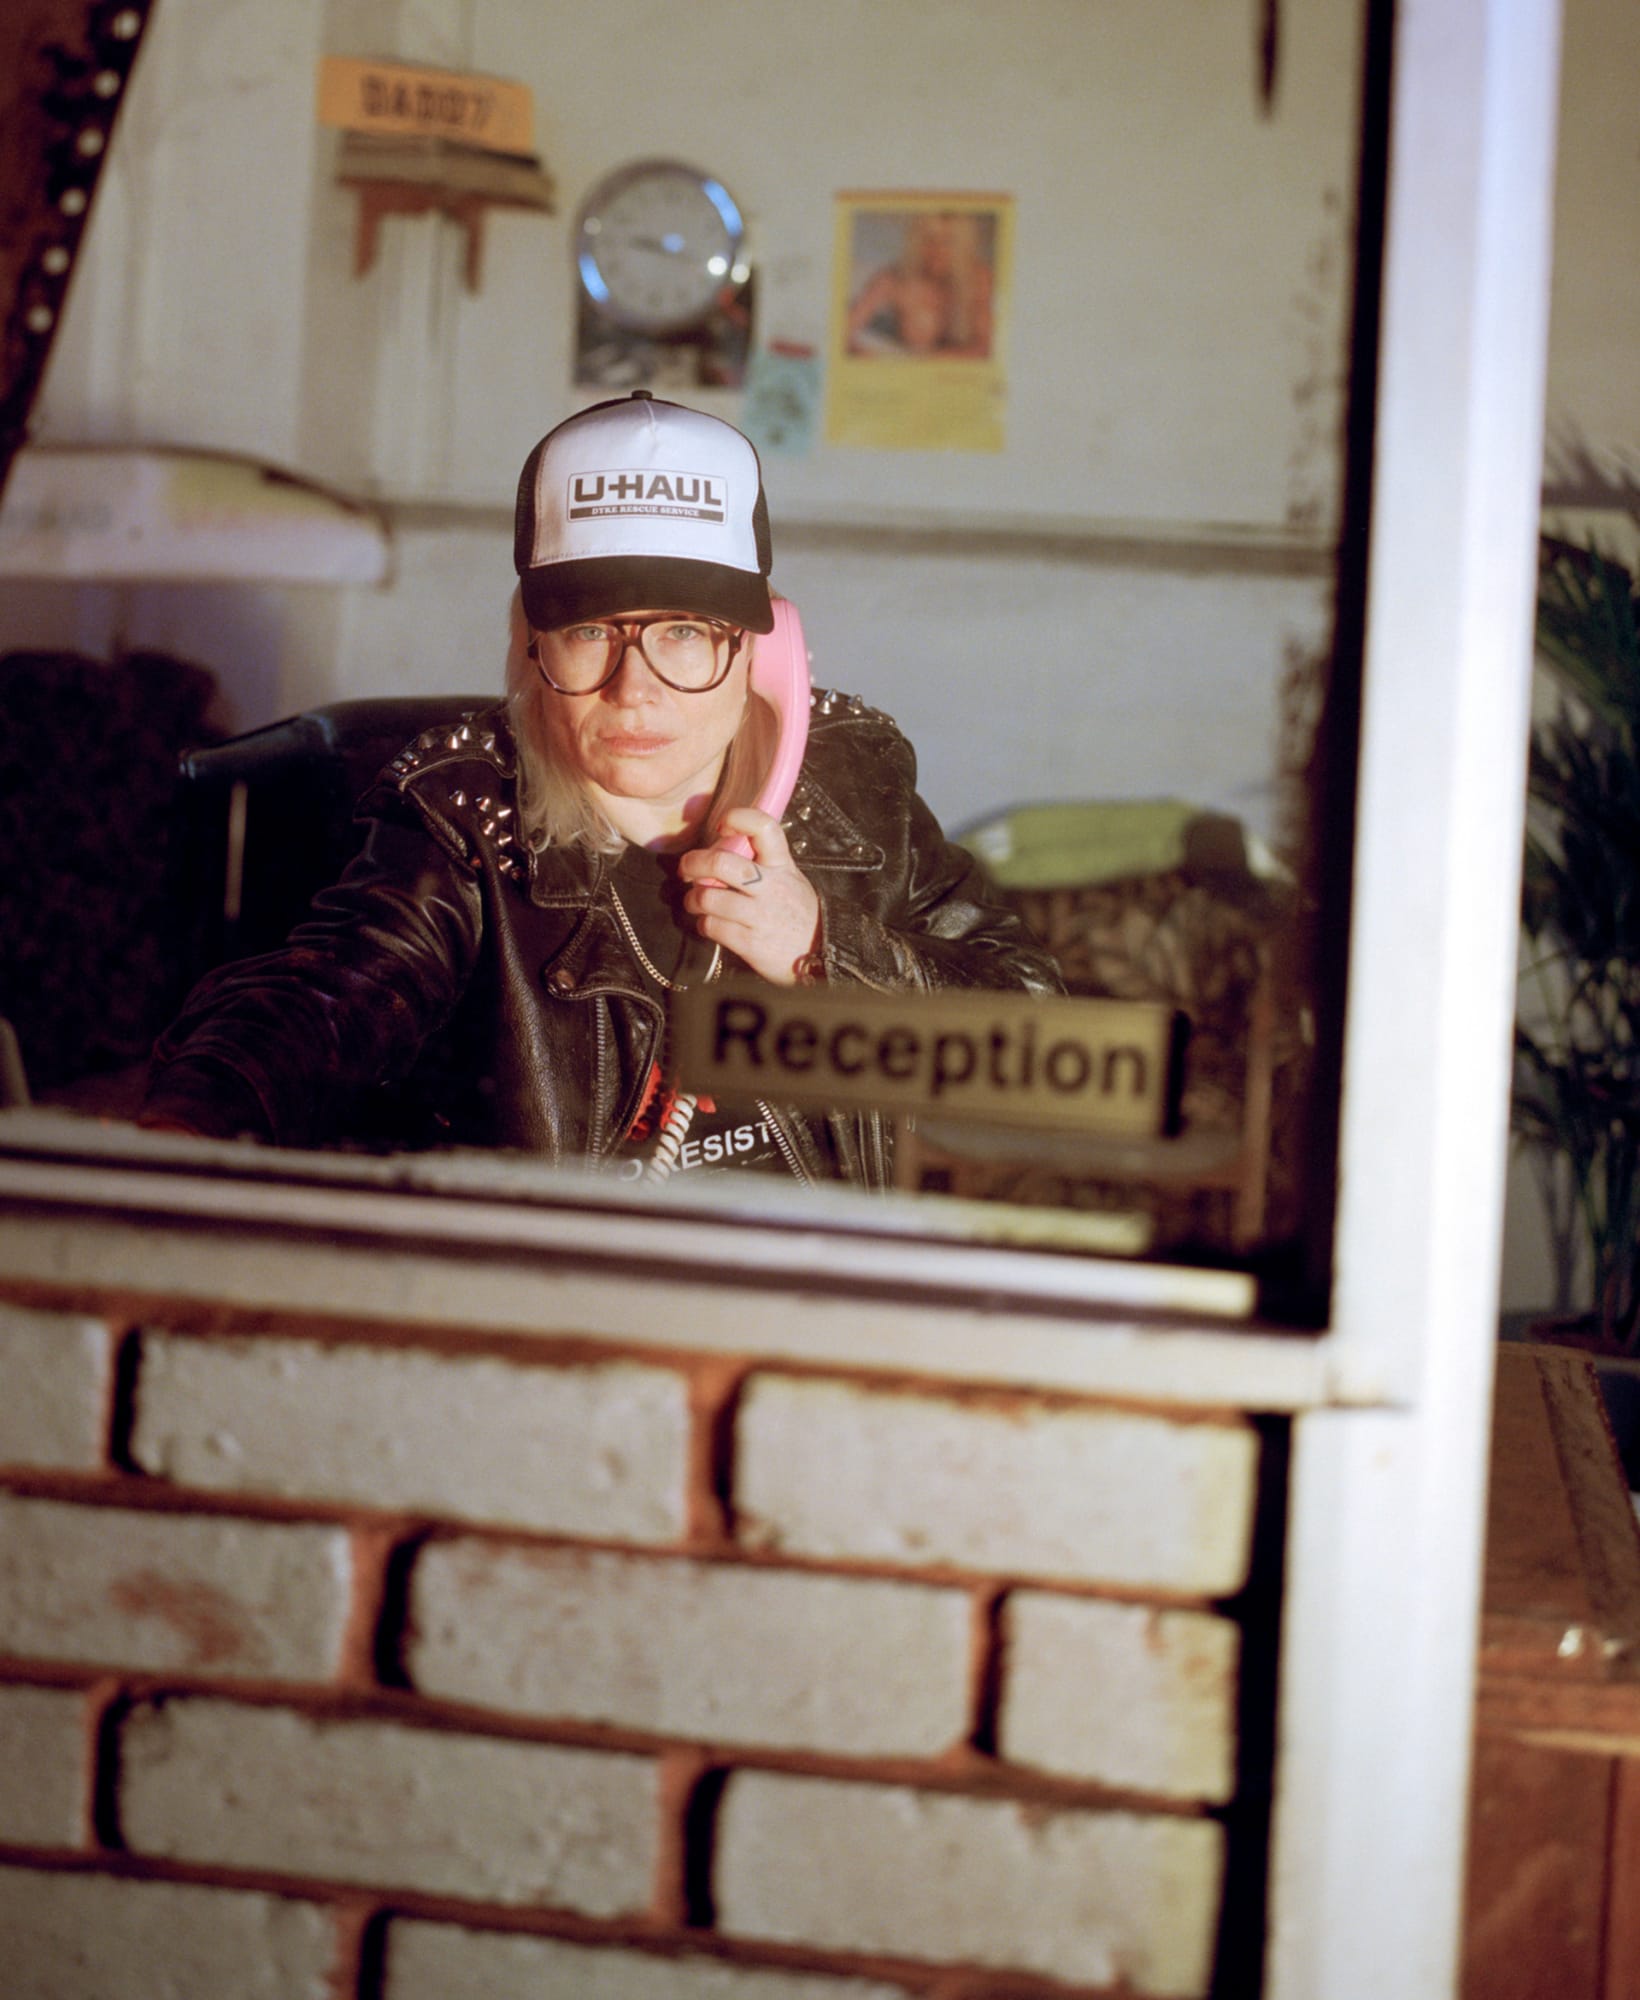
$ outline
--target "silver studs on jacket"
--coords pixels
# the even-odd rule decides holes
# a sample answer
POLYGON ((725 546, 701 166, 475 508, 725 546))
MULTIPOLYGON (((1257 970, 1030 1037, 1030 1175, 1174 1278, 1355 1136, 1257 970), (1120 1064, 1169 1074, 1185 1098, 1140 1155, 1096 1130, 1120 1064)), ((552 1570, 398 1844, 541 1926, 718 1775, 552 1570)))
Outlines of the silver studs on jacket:
POLYGON ((829 718, 839 715, 860 716, 879 713, 868 708, 858 695, 846 695, 836 690, 815 688, 811 690, 811 715, 829 718))
MULTIPOLYGON (((486 758, 504 771, 506 767, 495 730, 475 726, 470 717, 457 725, 437 727, 424 731, 392 760, 387 771, 398 780, 401 791, 411 778, 455 755, 468 754, 486 758)), ((479 841, 494 855, 499 872, 514 882, 527 879, 529 858, 517 836, 515 807, 486 793, 473 796, 462 786, 450 793, 450 805, 465 813, 469 808, 477 817, 476 827, 466 820, 460 831, 479 841)))
POLYGON ((472 751, 495 758, 498 754, 498 740, 494 730, 474 729, 472 718, 465 718, 458 725, 436 727, 423 731, 392 760, 388 770, 402 779, 449 753, 472 751))

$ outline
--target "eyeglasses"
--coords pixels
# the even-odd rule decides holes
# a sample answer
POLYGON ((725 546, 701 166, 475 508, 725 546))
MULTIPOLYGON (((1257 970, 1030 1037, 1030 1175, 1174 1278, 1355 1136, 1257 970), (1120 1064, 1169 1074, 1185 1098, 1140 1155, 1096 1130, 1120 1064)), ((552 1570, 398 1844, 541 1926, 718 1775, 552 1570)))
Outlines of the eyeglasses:
POLYGON ((638 619, 588 621, 534 635, 534 656, 541 675, 555 691, 571 696, 589 695, 607 685, 618 673, 629 648, 635 647, 658 679, 676 692, 708 692, 724 681, 746 634, 718 620, 669 613, 638 619))

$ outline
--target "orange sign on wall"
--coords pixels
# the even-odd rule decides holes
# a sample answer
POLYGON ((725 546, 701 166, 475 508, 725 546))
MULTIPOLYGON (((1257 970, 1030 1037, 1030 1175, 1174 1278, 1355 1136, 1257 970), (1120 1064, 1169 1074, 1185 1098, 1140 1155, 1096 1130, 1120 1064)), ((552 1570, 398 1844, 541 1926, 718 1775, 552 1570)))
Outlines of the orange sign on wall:
POLYGON ((318 69, 318 116, 322 124, 380 137, 434 137, 493 152, 527 155, 533 154, 533 98, 528 86, 504 79, 359 58, 324 57, 318 69))

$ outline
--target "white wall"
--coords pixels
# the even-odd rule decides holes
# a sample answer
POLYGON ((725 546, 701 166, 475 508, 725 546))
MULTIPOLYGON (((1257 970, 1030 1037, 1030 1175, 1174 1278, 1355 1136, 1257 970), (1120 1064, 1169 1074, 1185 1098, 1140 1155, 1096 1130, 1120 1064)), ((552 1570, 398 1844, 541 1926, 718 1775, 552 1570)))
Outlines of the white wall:
POLYGON ((40 439, 199 444, 290 463, 296 456, 309 226, 308 193, 314 177, 313 60, 324 0, 183 1, 154 10, 93 208, 89 246, 79 265, 32 428, 40 439))
MULTIPOLYGON (((43 399, 39 435, 199 442, 255 452, 364 493, 475 510, 469 520, 404 530, 395 583, 379 592, 265 591, 162 618, 166 641, 218 667, 245 723, 332 694, 495 686, 499 611, 511 582, 505 513, 517 467, 535 436, 592 394, 571 386, 570 242, 576 206, 603 172, 645 152, 691 157, 719 171, 749 213, 762 337, 825 343, 835 192, 869 186, 1001 190, 1017 200, 1005 452, 991 456, 821 449, 767 465, 780 582, 804 607, 822 676, 897 712, 916 736, 931 799, 958 822, 1019 800, 1105 792, 1186 795, 1268 824, 1275 684, 1291 646, 1315 646, 1326 632, 1353 171, 1357 0, 1285 10, 1280 84, 1270 116, 1259 109, 1253 32, 1243 0, 1030 0, 1004 11, 982 1, 700 0, 686 14, 660 0, 589 0, 544 11, 524 0, 169 0, 155 14, 43 399), (390 221, 370 277, 351 277, 354 198, 329 179, 335 136, 313 125, 313 63, 323 48, 486 69, 530 83, 559 213, 491 216, 481 295, 462 290, 459 232, 442 220, 390 221), (1241 555, 1247 544, 1299 557, 1275 578, 1241 555), (925 537, 943 524, 965 531, 951 548, 925 537), (925 533, 884 542, 884 524, 925 533)), ((157 616, 144 591, 117 594, 118 637, 150 642, 157 616)), ((84 608, 61 615, 64 635, 84 644, 84 608)))
MULTIPOLYGON (((1334 527, 1356 24, 1352 0, 1286 10, 1275 115, 1258 115, 1251 26, 1241 1, 1031 0, 1005 13, 977 0, 700 1, 683 36, 665 0, 578 0, 543 15, 523 0, 171 0, 153 17, 35 423, 41 438, 192 442, 256 453, 362 492, 474 508, 467 523, 402 529, 396 582, 380 592, 15 589, 0 608, 0 644, 166 645, 216 666, 245 725, 306 702, 370 691, 494 687, 498 609, 511 581, 504 514, 516 465, 537 433, 589 396, 571 386, 569 244, 576 205, 601 173, 642 151, 710 161, 748 209, 759 276, 761 335, 825 343, 833 195, 841 186, 994 187, 1018 199, 1006 452, 997 456, 825 450, 768 464, 783 584, 804 608, 821 676, 889 707, 916 736, 930 798, 958 823, 1015 800, 1110 792, 1184 794, 1268 826, 1275 687, 1288 649, 1316 647, 1328 623, 1323 577, 1242 572, 1228 543, 1275 540, 1320 553, 1334 527), (353 197, 329 182, 335 137, 313 123, 313 63, 324 48, 486 68, 530 83, 559 214, 492 216, 482 294, 461 289, 459 234, 442 221, 389 223, 375 273, 352 279, 353 197), (977 526, 983 543, 881 542, 875 523, 977 526), (1187 572, 1153 563, 1179 537, 1208 553, 1187 572), (852 541, 803 529, 864 517, 875 525, 852 541), (637 49, 655 82, 633 93, 637 49)), ((1608 469, 1640 458, 1640 372, 1628 364, 1640 298, 1639 108, 1626 84, 1640 58, 1640 17, 1616 0, 1571 0, 1567 15, 1550 385, 1551 452, 1582 444, 1608 469)))
MULTIPOLYGON (((1311 400, 1336 384, 1347 204, 1353 177, 1356 5, 1334 0, 1287 11, 1281 92, 1273 118, 1258 116, 1249 21, 1242 0, 1194 0, 1162 10, 1141 0, 1030 0, 1004 11, 984 0, 827 0, 703 0, 681 14, 668 0, 608 0, 553 8, 549 35, 535 6, 482 0, 477 5, 401 8, 396 52, 516 75, 535 89, 541 150, 560 187, 561 212, 549 222, 500 217, 481 299, 470 299, 405 253, 399 277, 421 311, 401 331, 430 361, 449 360, 447 424, 422 473, 424 490, 481 501, 509 498, 513 471, 533 437, 571 407, 569 296, 573 212, 600 175, 642 153, 671 153, 715 168, 748 212, 764 336, 824 344, 830 297, 833 194, 846 187, 999 190, 1017 197, 1016 287, 1009 351, 1008 451, 1000 455, 890 454, 832 449, 768 468, 776 519, 888 509, 1014 522, 1052 517, 1280 528, 1317 507, 1330 520, 1335 455, 1311 400)), ((386 10, 335 0, 329 45, 359 52, 386 10)), ((382 468, 315 439, 316 467, 364 484, 382 468)), ((315 276, 310 333, 347 311, 329 264, 315 276)))
POLYGON ((1640 368, 1636 364, 1636 329, 1640 327, 1640 106, 1632 82, 1640 67, 1640 12, 1620 0, 1565 0, 1547 423, 1551 483, 1569 472, 1568 451, 1582 446, 1604 472, 1640 475, 1640 368))

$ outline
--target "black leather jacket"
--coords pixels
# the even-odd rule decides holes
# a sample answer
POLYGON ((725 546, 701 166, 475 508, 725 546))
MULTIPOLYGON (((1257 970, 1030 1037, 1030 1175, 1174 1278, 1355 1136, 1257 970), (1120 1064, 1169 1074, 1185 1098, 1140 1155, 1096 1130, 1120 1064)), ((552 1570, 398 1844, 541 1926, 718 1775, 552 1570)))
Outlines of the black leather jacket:
MULTIPOLYGON (((606 859, 566 848, 529 853, 515 835, 514 747, 503 706, 409 744, 360 803, 366 842, 338 884, 322 893, 281 951, 223 966, 203 980, 158 1045, 145 1120, 299 1146, 370 1134, 399 1143, 498 1146, 593 1162, 610 1157, 630 1125, 663 1040, 664 1016, 613 914, 606 859), (381 1086, 394 1086, 391 1117, 381 1118, 381 1086)), ((855 698, 816 692, 806 759, 785 821, 794 855, 821 896, 823 979, 889 991, 966 987, 1060 989, 1052 963, 1018 919, 989 900, 970 856, 948 842, 915 791, 915 755, 893 723, 855 698)), ((887 1136, 878 1114, 811 1115, 764 1106, 789 1163, 804 1177, 884 1185, 889 1171, 887 1136)))

